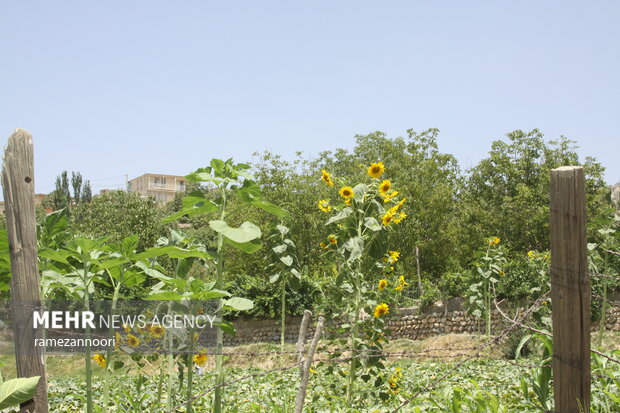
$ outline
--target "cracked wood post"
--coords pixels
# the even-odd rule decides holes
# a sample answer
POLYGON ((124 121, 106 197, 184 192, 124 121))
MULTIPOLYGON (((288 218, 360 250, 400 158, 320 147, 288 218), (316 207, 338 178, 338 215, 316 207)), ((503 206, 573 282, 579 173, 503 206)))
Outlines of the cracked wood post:
POLYGON ((301 375, 301 381, 296 400, 295 413, 301 413, 303 409, 309 378, 309 372, 311 367, 318 343, 321 337, 324 326, 325 320, 323 317, 319 317, 314 336, 309 349, 308 350, 301 375))
POLYGON ((553 369, 555 412, 570 413, 590 410, 590 392, 591 382, 590 359, 590 287, 587 258, 585 181, 583 168, 565 166, 551 171, 551 212, 550 220, 551 240, 551 288, 553 331, 553 369))
POLYGON ((22 129, 18 129, 10 136, 4 156, 2 179, 4 198, 6 205, 6 218, 12 275, 11 284, 11 308, 17 372, 18 377, 40 376, 33 400, 20 404, 21 413, 48 413, 48 402, 45 369, 41 347, 36 347, 34 340, 41 337, 33 328, 33 310, 40 305, 37 247, 35 219, 33 149, 32 137, 28 132, 22 129))
POLYGON ((304 366, 303 359, 303 352, 305 345, 306 338, 308 326, 310 321, 312 317, 312 312, 308 310, 305 310, 300 327, 299 335, 298 336, 298 340, 296 344, 296 350, 298 358, 297 360, 299 365, 300 375, 302 375, 304 366))

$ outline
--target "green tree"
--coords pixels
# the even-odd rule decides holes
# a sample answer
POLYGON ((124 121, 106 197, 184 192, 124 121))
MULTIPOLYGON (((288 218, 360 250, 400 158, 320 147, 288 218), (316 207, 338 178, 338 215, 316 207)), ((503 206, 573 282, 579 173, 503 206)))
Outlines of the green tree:
POLYGON ((586 175, 588 216, 597 216, 607 203, 606 198, 609 191, 603 179, 603 166, 588 156, 582 164, 576 152, 575 142, 563 137, 557 140, 545 141, 542 133, 535 129, 529 132, 517 130, 507 134, 507 141, 494 141, 488 157, 482 160, 469 171, 464 189, 460 195, 460 218, 462 225, 460 244, 463 260, 472 257, 477 245, 490 234, 499 236, 509 249, 515 254, 523 256, 530 250, 542 251, 547 249, 549 244, 549 182, 550 170, 565 165, 583 165, 586 175))
POLYGON ((155 244, 158 238, 164 235, 164 226, 161 222, 164 213, 153 198, 144 199, 133 193, 128 193, 120 190, 110 192, 96 197, 89 203, 82 203, 73 208, 69 225, 70 231, 82 236, 95 237, 108 237, 110 242, 120 242, 124 239, 135 234, 141 239, 137 249, 141 251, 155 244))

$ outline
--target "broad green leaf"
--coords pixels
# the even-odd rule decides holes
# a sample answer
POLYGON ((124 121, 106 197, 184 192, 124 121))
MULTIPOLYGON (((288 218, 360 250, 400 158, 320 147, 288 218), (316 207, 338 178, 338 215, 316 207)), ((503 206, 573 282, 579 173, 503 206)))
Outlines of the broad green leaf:
POLYGON ((364 226, 373 231, 380 231, 382 228, 380 224, 378 222, 374 217, 366 217, 364 221, 364 226))
POLYGON ((280 218, 284 218, 290 216, 290 213, 284 209, 276 205, 264 200, 260 199, 254 199, 251 204, 254 206, 264 210, 265 211, 280 218))
POLYGON ((246 311, 252 309, 254 305, 253 301, 245 298, 238 297, 234 297, 223 301, 224 306, 236 311, 246 311))
POLYGON ((280 257, 280 261, 284 263, 285 265, 290 267, 293 263, 293 259, 292 257, 287 255, 288 256, 282 257, 280 257))
POLYGON ((243 243, 238 243, 231 240, 225 237, 225 242, 233 246, 241 251, 246 253, 251 254, 261 249, 262 245, 261 241, 258 239, 253 240, 249 242, 243 243))
POLYGON ((276 227, 282 236, 286 235, 289 231, 289 228, 283 225, 278 224, 276 227))
POLYGON ((348 260, 350 262, 355 260, 361 258, 364 248, 364 239, 360 235, 355 237, 351 238, 345 243, 345 247, 350 253, 348 260))
POLYGON ((230 240, 237 243, 246 243, 254 240, 260 238, 262 234, 260 228, 254 224, 246 221, 238 228, 231 227, 224 221, 218 220, 214 220, 209 222, 210 227, 215 231, 221 234, 230 240))
POLYGON ((72 253, 70 251, 49 249, 40 249, 38 252, 39 257, 42 258, 48 259, 65 264, 69 264, 67 258, 72 256, 72 253))
POLYGON ((353 209, 349 207, 346 207, 336 215, 332 217, 327 221, 325 225, 328 225, 346 218, 353 213, 353 209))
POLYGON ((24 378, 20 378, 8 380, 0 385, 0 410, 3 409, 18 405, 33 398, 35 390, 41 376, 34 376, 36 377, 24 378))
POLYGON ((353 189, 354 195, 354 199, 358 202, 362 202, 365 195, 368 191, 368 186, 364 184, 357 184, 353 189))
POLYGON ((183 197, 181 210, 167 217, 162 221, 165 223, 169 223, 177 220, 186 215, 190 217, 217 211, 219 207, 212 201, 206 198, 204 194, 200 191, 195 191, 183 197))
POLYGON ((286 251, 287 247, 286 243, 272 248, 273 251, 277 254, 281 254, 286 251))
POLYGON ((269 283, 276 283, 280 278, 280 273, 276 273, 278 274, 275 274, 271 276, 269 281, 271 282, 269 283))

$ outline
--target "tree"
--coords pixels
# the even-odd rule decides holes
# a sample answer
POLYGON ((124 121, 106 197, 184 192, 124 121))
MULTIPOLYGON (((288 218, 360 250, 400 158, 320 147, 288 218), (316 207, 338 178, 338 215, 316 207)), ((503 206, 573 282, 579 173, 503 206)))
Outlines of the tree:
POLYGON ((70 231, 82 236, 95 237, 108 236, 110 242, 120 242, 127 237, 135 234, 140 238, 139 251, 154 245, 158 238, 164 235, 164 227, 161 221, 163 214, 153 197, 144 199, 133 193, 128 193, 119 190, 110 192, 96 197, 89 203, 81 203, 74 207, 72 211, 69 225, 70 231))
POLYGON ((529 132, 517 130, 507 134, 508 141, 494 141, 488 157, 482 160, 468 172, 465 187, 460 196, 460 218, 462 223, 461 240, 463 258, 472 256, 477 244, 490 235, 498 235, 512 252, 524 256, 529 250, 542 251, 549 248, 549 182, 550 170, 565 165, 584 165, 586 176, 588 216, 592 217, 600 214, 601 209, 607 208, 608 189, 603 179, 603 168, 595 159, 588 157, 581 164, 576 149, 575 142, 562 136, 557 140, 545 141, 542 133, 536 129, 529 132))
POLYGON ((73 190, 73 195, 74 203, 78 203, 81 201, 82 183, 83 180, 80 172, 72 172, 72 177, 71 182, 73 190))
POLYGON ((92 192, 90 182, 91 181, 87 180, 84 183, 81 193, 81 202, 91 202, 92 198, 92 192))

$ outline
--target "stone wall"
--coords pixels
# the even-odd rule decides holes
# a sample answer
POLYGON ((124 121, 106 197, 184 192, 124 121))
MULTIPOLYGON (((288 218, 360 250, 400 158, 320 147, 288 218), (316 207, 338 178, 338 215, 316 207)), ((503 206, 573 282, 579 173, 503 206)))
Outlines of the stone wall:
MULTIPOLYGON (((482 332, 484 328, 484 321, 467 314, 463 309, 462 300, 457 299, 444 304, 437 304, 422 310, 418 308, 401 308, 386 316, 387 328, 392 331, 391 339, 405 338, 415 340, 448 333, 467 333, 482 332)), ((280 343, 280 319, 240 319, 234 322, 237 333, 234 337, 225 334, 225 345, 235 345, 262 342, 280 343)), ((285 341, 292 343, 296 342, 302 317, 289 317, 286 321, 285 341)), ((606 329, 620 331, 620 308, 612 307, 607 310, 606 329)), ((507 323, 499 313, 495 312, 492 315, 492 332, 499 332, 506 327, 507 323)), ((314 332, 314 328, 310 326, 308 336, 311 337, 314 332)), ((593 331, 598 329, 598 323, 592 323, 593 331)), ((336 321, 332 320, 327 323, 333 325, 336 321)))

